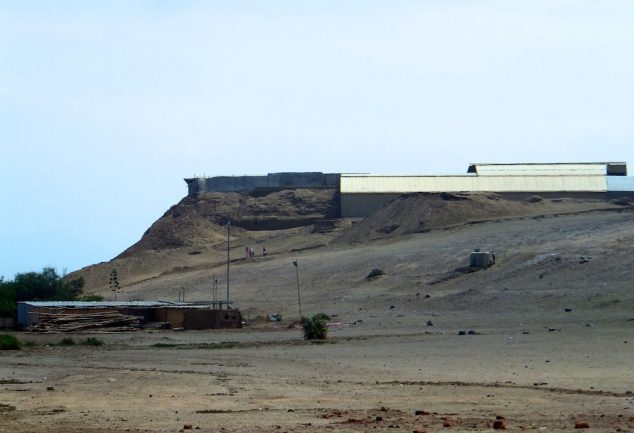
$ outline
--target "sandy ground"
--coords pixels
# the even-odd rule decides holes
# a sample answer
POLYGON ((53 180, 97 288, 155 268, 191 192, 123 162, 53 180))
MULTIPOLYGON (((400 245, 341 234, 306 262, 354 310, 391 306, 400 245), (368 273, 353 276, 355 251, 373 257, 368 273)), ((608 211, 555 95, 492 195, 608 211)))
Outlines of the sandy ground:
MULTIPOLYGON (((232 242, 231 298, 251 323, 247 329, 228 331, 162 331, 96 335, 106 343, 100 347, 56 345, 65 335, 16 334, 21 340, 35 343, 21 351, 0 351, 0 432, 176 432, 191 425, 193 432, 383 432, 492 431, 496 418, 508 431, 568 432, 584 421, 595 432, 634 432, 634 222, 632 207, 603 209, 604 204, 575 202, 564 204, 566 212, 498 218, 359 242, 341 242, 352 222, 342 221, 338 230, 328 234, 311 233, 310 228, 242 234, 232 242), (305 343, 299 329, 288 329, 289 320, 299 316, 294 259, 299 261, 303 315, 325 312, 337 323, 324 344, 305 343), (473 248, 496 249, 498 260, 493 268, 473 273, 461 273, 473 248), (244 248, 249 245, 269 250, 269 256, 244 259, 244 248), (280 312, 286 322, 270 325, 261 318, 270 312, 280 312), (370 280, 364 278, 374 268, 381 268, 386 275, 370 280), (457 335, 473 329, 476 335, 457 335)), ((188 301, 210 300, 213 277, 219 278, 220 296, 224 297, 224 243, 149 252, 82 270, 88 282, 103 283, 114 266, 125 283, 123 298, 177 300, 178 292, 186 287, 188 301)), ((357 232, 380 234, 385 222, 379 219, 375 227, 366 222, 357 232)), ((409 228, 418 224, 414 214, 400 219, 409 228)))
MULTIPOLYGON (((38 343, 34 347, 2 353, 0 369, 0 431, 13 432, 176 432, 190 424, 193 430, 205 432, 229 431, 301 432, 324 431, 488 431, 498 415, 509 431, 573 431, 576 422, 587 422, 591 431, 634 431, 634 337, 630 324, 585 327, 579 324, 556 323, 556 332, 544 328, 480 329, 478 335, 459 336, 453 329, 410 325, 396 329, 386 329, 363 323, 332 328, 327 342, 320 344, 305 343, 299 329, 249 329, 226 331, 150 332, 96 335, 106 342, 100 347, 51 345, 63 338, 58 335, 17 334, 21 339, 38 343)), ((78 341, 86 335, 72 336, 78 341)))

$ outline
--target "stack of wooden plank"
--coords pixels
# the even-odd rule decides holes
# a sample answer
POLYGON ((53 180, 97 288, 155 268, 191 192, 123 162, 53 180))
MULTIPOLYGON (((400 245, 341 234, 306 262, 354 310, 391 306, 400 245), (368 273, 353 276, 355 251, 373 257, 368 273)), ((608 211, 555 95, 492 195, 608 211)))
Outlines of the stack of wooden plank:
POLYGON ((73 313, 73 312, 64 311, 57 313, 46 313, 42 312, 32 313, 38 315, 38 322, 26 329, 27 331, 34 332, 45 332, 49 333, 62 332, 97 331, 114 332, 120 332, 137 330, 141 328, 141 320, 139 317, 122 314, 115 311, 106 311, 73 313))

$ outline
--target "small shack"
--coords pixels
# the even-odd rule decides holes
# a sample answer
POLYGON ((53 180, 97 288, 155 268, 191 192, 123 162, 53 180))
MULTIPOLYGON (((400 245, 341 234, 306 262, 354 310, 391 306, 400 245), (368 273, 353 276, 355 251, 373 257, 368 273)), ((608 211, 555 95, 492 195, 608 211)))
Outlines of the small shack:
POLYGON ((166 302, 166 301, 95 302, 73 301, 28 301, 17 303, 17 326, 26 329, 53 329, 61 332, 66 331, 94 329, 130 330, 153 326, 158 323, 168 328, 195 329, 222 329, 242 327, 241 312, 237 309, 228 307, 226 302, 215 302, 203 304, 166 302), (74 322, 74 326, 67 324, 74 322))

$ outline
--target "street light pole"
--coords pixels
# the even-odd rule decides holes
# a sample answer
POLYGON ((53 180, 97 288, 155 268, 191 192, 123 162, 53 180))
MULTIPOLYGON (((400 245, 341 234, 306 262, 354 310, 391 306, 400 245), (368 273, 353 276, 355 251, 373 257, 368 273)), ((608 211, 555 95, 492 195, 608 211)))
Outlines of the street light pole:
POLYGON ((230 241, 231 223, 230 219, 227 224, 227 257, 226 280, 226 297, 227 309, 229 308, 230 278, 230 241))
POLYGON ((297 291, 298 302, 299 316, 300 322, 302 319, 301 305, 300 292, 299 274, 298 265, 298 261, 296 260, 292 263, 295 267, 296 271, 297 291))

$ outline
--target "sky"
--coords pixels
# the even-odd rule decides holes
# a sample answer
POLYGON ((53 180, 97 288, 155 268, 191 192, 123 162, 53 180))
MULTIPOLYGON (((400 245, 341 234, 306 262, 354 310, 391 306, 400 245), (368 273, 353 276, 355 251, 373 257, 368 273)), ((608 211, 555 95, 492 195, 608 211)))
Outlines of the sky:
POLYGON ((545 162, 624 161, 634 166, 634 2, 627 0, 418 0, 222 1, 112 0, 108 2, 0 0, 0 275, 10 280, 18 272, 38 271, 48 265, 69 272, 94 263, 108 261, 138 240, 152 223, 188 193, 183 177, 255 174, 284 171, 361 172, 381 174, 449 174, 465 172, 470 162, 545 162))

